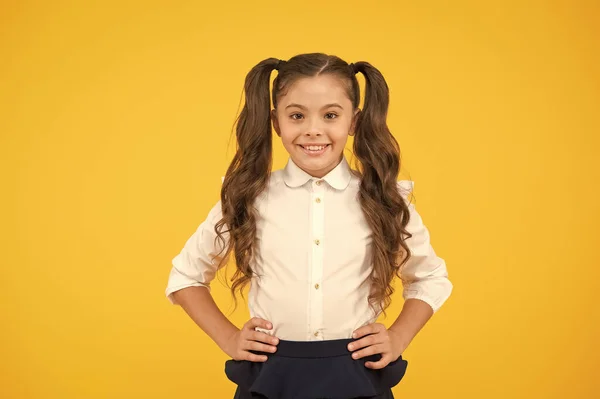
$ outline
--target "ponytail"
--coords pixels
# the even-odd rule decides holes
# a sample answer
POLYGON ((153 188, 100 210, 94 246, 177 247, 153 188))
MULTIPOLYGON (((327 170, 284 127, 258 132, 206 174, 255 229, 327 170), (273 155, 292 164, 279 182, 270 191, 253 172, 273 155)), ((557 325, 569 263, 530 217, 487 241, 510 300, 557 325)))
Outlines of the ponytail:
POLYGON ((366 83, 363 109, 358 116, 356 124, 354 144, 354 154, 360 163, 362 176, 359 194, 359 198, 363 212, 373 233, 373 271, 371 275, 373 289, 369 298, 370 303, 384 311, 389 306, 394 290, 391 283, 396 273, 400 277, 400 268, 409 259, 410 251, 403 239, 411 235, 405 228, 409 218, 408 207, 399 193, 397 179, 400 169, 400 149, 398 143, 388 128, 386 121, 389 103, 389 90, 386 82, 380 71, 367 62, 358 62, 350 65, 353 71, 364 75, 366 83))
POLYGON ((255 251, 257 213, 254 207, 254 203, 258 195, 266 188, 271 171, 272 159, 272 132, 270 114, 270 73, 279 66, 279 59, 269 58, 257 64, 246 76, 244 88, 245 94, 245 104, 236 122, 236 133, 237 149, 225 175, 221 191, 222 218, 214 227, 224 253, 219 267, 226 263, 233 251, 237 267, 232 279, 231 292, 237 307, 235 292, 238 289, 243 298, 242 290, 254 274, 249 264, 255 251), (229 233, 228 241, 224 236, 229 233))

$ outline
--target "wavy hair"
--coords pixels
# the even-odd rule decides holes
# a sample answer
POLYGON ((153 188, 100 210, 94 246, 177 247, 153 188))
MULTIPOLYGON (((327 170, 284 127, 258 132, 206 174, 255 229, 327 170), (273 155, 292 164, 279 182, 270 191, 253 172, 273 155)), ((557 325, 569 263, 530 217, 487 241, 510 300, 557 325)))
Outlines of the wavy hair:
POLYGON ((256 228, 257 212, 254 202, 267 186, 271 171, 272 159, 272 129, 270 111, 270 99, 276 109, 278 100, 297 79, 327 74, 337 76, 345 87, 355 110, 360 106, 360 89, 356 74, 363 73, 365 80, 365 97, 362 111, 358 113, 355 125, 353 151, 358 163, 357 172, 361 179, 358 198, 365 218, 372 232, 372 256, 371 289, 368 301, 374 311, 384 311, 389 306, 394 289, 392 283, 395 275, 402 279, 401 269, 411 255, 405 240, 412 236, 406 229, 409 219, 408 205, 401 196, 397 181, 400 165, 400 149, 386 122, 389 103, 389 90, 386 82, 379 70, 366 61, 350 64, 336 56, 319 53, 298 54, 285 62, 275 58, 265 59, 252 68, 246 77, 244 86, 245 104, 235 124, 237 147, 234 157, 226 173, 221 191, 222 218, 214 227, 223 249, 220 266, 225 265, 233 252, 236 266, 232 281, 231 292, 237 307, 236 290, 243 296, 242 290, 255 274, 251 266, 256 250, 256 228), (278 70, 278 76, 274 79, 272 94, 270 90, 270 78, 272 70, 278 70))

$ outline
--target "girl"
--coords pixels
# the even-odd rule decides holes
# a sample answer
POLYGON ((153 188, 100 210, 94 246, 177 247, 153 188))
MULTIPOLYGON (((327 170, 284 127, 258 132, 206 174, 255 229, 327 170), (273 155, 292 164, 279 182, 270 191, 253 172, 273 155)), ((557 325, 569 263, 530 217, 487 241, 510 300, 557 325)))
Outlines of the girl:
POLYGON ((391 390, 403 377, 408 364, 401 355, 418 332, 447 299, 452 290, 444 260, 436 256, 422 219, 408 199, 410 181, 396 182, 400 167, 400 148, 386 125, 389 96, 387 84, 379 71, 366 61, 350 64, 337 57, 318 53, 298 55, 285 62, 271 57, 257 64, 247 75, 245 85, 245 105, 236 123, 237 151, 222 183, 221 198, 173 261, 166 294, 173 304, 179 304, 231 359, 225 365, 226 376, 238 385, 234 398, 393 398, 391 390), (231 291, 233 296, 250 282, 248 304, 252 318, 239 330, 219 311, 210 294, 210 283, 232 253, 236 264, 231 291), (375 321, 390 304, 394 276, 401 278, 405 302, 398 318, 388 329, 375 321), (272 152, 272 125, 290 156, 284 169, 271 172, 272 152), (351 169, 343 153, 349 135, 354 135, 354 152, 359 164, 358 170, 351 169), (359 71, 366 79, 364 108, 359 110, 360 92, 356 75, 359 71), (272 90, 272 111, 270 107, 270 78, 272 70, 278 70, 272 90))

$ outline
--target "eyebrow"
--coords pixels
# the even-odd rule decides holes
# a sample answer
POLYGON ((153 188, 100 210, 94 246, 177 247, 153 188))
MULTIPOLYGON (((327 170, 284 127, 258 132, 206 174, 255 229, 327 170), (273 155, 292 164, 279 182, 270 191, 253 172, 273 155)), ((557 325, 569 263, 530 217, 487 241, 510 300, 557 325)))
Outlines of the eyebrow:
MULTIPOLYGON (((325 104, 321 109, 323 109, 321 110, 332 107, 337 107, 341 109, 343 109, 343 108, 340 104, 336 103, 325 104)), ((299 104, 293 103, 292 103, 285 107, 285 109, 292 107, 296 107, 305 110, 307 110, 308 109, 304 106, 299 104)))

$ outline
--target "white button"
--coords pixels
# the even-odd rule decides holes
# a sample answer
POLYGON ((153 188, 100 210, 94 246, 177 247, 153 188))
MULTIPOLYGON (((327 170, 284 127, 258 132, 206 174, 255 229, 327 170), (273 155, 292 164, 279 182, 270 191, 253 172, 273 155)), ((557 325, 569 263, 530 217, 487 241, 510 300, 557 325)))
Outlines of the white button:
POLYGON ((322 182, 322 181, 323 180, 319 180, 314 183, 318 186, 320 186, 322 182))
POLYGON ((314 242, 316 245, 320 245, 320 240, 319 239, 315 239, 314 242))

